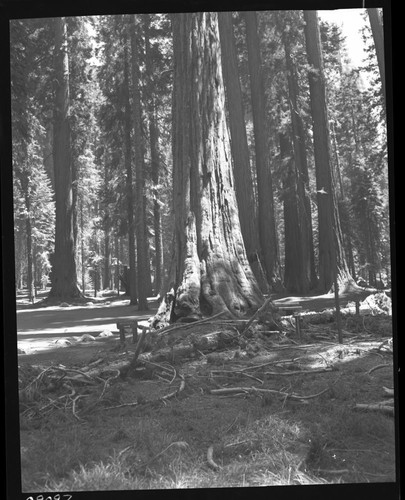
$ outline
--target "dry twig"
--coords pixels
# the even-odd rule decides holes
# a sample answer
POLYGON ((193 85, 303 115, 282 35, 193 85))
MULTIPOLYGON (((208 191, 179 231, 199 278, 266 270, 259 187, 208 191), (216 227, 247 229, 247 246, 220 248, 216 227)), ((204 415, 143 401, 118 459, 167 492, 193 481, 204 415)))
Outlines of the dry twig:
POLYGON ((386 367, 390 367, 393 365, 389 364, 380 364, 370 369, 367 373, 369 375, 373 372, 379 369, 381 369, 386 367))
POLYGON ((213 452, 214 448, 212 444, 208 449, 207 452, 207 462, 209 466, 213 469, 217 471, 221 469, 221 468, 213 459, 213 452))

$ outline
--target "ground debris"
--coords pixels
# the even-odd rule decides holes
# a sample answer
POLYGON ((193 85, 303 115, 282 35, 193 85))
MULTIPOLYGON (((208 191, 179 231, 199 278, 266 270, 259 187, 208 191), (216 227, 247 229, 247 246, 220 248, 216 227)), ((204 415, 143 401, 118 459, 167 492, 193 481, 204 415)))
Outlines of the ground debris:
MULTIPOLYGON (((356 403, 354 408, 357 410, 381 412, 390 416, 394 416, 394 407, 395 401, 393 397, 394 393, 393 389, 389 388, 383 386, 382 388, 384 396, 390 398, 383 401, 368 404, 356 403)), ((381 368, 385 366, 390 366, 388 365, 379 365, 373 369, 381 368)), ((372 372, 374 370, 369 370, 368 374, 372 372)))

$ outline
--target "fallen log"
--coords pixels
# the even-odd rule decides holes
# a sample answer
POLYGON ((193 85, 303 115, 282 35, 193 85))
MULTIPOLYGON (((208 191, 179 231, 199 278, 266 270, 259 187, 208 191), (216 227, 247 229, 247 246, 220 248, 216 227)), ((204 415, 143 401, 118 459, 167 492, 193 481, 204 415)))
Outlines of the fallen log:
POLYGON ((198 352, 206 353, 226 346, 238 339, 240 334, 236 331, 227 329, 216 331, 203 335, 189 333, 185 340, 175 345, 164 347, 154 351, 139 354, 134 364, 132 360, 119 360, 111 363, 107 366, 99 366, 85 372, 89 378, 100 376, 103 372, 113 370, 119 370, 123 376, 127 374, 129 370, 134 369, 136 365, 146 363, 157 363, 165 361, 172 362, 192 355, 198 352))
POLYGON ((360 403, 355 405, 355 409, 361 410, 372 411, 376 411, 381 412, 387 414, 391 416, 394 416, 394 408, 395 407, 384 404, 360 404, 360 403))

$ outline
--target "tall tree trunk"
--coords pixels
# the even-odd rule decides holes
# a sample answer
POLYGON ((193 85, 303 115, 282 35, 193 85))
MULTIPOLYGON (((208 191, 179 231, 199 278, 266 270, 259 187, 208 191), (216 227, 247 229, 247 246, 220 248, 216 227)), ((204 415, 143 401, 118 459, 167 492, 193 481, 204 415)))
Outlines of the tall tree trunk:
POLYGON ((154 284, 155 294, 161 294, 163 285, 163 236, 161 218, 161 203, 158 198, 159 192, 158 188, 159 184, 160 170, 159 131, 156 116, 156 107, 153 76, 152 58, 151 54, 149 30, 150 24, 150 16, 146 14, 145 31, 145 64, 148 84, 147 85, 147 95, 148 103, 147 107, 149 126, 150 149, 151 161, 151 174, 153 185, 153 215, 155 250, 155 275, 154 284))
POLYGON ((268 129, 266 121, 266 108, 263 78, 261 64, 260 46, 257 28, 257 17, 256 12, 244 12, 246 28, 249 70, 253 117, 257 179, 258 207, 258 217, 259 233, 262 262, 267 275, 267 279, 273 291, 280 291, 282 286, 276 229, 274 207, 272 179, 269 160, 268 129))
MULTIPOLYGON (((295 227, 291 227, 286 234, 292 235, 296 232, 299 236, 299 250, 298 262, 294 256, 295 249, 287 248, 291 245, 287 240, 284 247, 294 254, 288 259, 294 267, 290 271, 286 262, 285 267, 285 285, 287 289, 296 281, 295 273, 299 278, 299 288, 296 292, 305 293, 317 286, 313 237, 311 205, 309 195, 309 181, 304 128, 298 103, 299 90, 297 72, 291 53, 290 31, 286 32, 281 24, 282 19, 278 18, 278 25, 281 32, 285 54, 290 116, 291 115, 292 143, 295 166, 294 170, 295 174, 296 196, 289 201, 296 204, 297 219, 295 227), (293 269, 299 266, 297 270, 293 269)), ((294 235, 292 244, 294 244, 294 235)))
POLYGON ((139 20, 137 15, 131 15, 131 61, 132 75, 133 117, 135 152, 136 190, 136 229, 137 251, 137 270, 139 310, 148 310, 147 299, 148 266, 147 259, 147 243, 145 235, 145 226, 146 222, 144 198, 144 151, 142 125, 141 94, 140 93, 140 75, 139 64, 140 52, 138 40, 138 30, 139 20))
POLYGON ((34 297, 34 284, 33 265, 32 230, 31 216, 30 212, 31 210, 31 206, 28 193, 25 198, 25 202, 27 211, 27 216, 25 224, 26 236, 27 262, 27 278, 28 300, 33 303, 34 297))
MULTIPOLYGON (((171 281, 173 304, 167 311, 171 321, 186 317, 196 318, 225 311, 232 316, 240 316, 251 313, 262 304, 263 298, 248 262, 241 232, 234 186, 228 130, 226 122, 224 89, 222 76, 217 13, 195 13, 190 14, 177 14, 172 17, 174 57, 174 102, 173 152, 174 178, 173 182, 175 226, 173 262, 171 268, 171 281)), ((153 324, 159 323, 159 314, 165 310, 166 305, 163 301, 153 324)))
POLYGON ((85 296, 86 282, 85 275, 86 271, 85 258, 85 252, 84 229, 84 219, 83 204, 83 200, 81 200, 80 203, 80 231, 81 253, 81 272, 82 288, 82 292, 85 296))
POLYGON ((14 174, 20 185, 22 195, 24 202, 26 214, 25 219, 25 239, 27 270, 27 280, 28 300, 33 303, 34 297, 33 255, 32 244, 32 226, 30 176, 30 168, 28 154, 28 143, 30 139, 29 122, 28 80, 28 63, 27 58, 29 57, 26 53, 22 66, 21 81, 25 88, 20 98, 23 100, 21 111, 21 122, 20 126, 24 131, 21 138, 20 148, 20 160, 14 164, 14 174))
POLYGON ((348 269, 343 248, 340 224, 332 172, 330 135, 326 99, 326 94, 318 19, 316 11, 304 11, 306 44, 308 61, 310 66, 308 74, 309 78, 313 132, 317 192, 318 214, 319 248, 319 285, 320 291, 328 291, 333 287, 335 270, 337 267, 339 286, 345 286, 348 281, 352 281, 348 269))
POLYGON ((72 169, 70 135, 69 114, 70 99, 69 94, 69 63, 67 45, 67 26, 64 18, 55 18, 54 24, 55 28, 55 76, 54 80, 55 90, 55 97, 53 127, 53 157, 55 188, 55 249, 52 287, 49 294, 49 298, 65 299, 81 297, 82 295, 77 285, 77 280, 75 256, 74 225, 73 215, 74 211, 72 188, 72 169))
POLYGON ((307 291, 308 283, 304 280, 302 264, 302 247, 297 200, 298 199, 295 165, 292 148, 288 131, 279 132, 280 155, 283 171, 283 198, 284 220, 285 246, 285 258, 284 285, 289 292, 296 293, 303 293, 307 291))
POLYGON ((238 71, 237 55, 233 31, 232 12, 219 12, 218 21, 221 46, 223 77, 226 91, 232 155, 234 171, 236 195, 239 211, 239 216, 243 238, 249 262, 263 292, 267 292, 268 288, 259 257, 261 253, 259 243, 258 226, 253 187, 243 105, 242 94, 238 71))
POLYGON ((381 16, 379 10, 376 8, 371 8, 367 10, 370 22, 373 38, 375 46, 377 59, 378 63, 381 82, 384 101, 386 101, 385 69, 384 50, 384 41, 383 24, 381 16))
MULTIPOLYGON (((20 182, 21 191, 23 195, 26 213, 25 226, 26 257, 27 267, 27 282, 28 300, 33 303, 34 297, 34 286, 33 263, 32 236, 31 205, 28 170, 24 167, 23 169, 15 169, 15 174, 18 178, 20 182)), ((25 150, 25 142, 23 146, 25 150)), ((24 161, 27 161, 26 156, 24 161)))
POLYGON ((103 278, 103 289, 106 289, 110 287, 110 278, 111 274, 110 269, 111 263, 110 234, 110 226, 108 218, 104 222, 104 264, 103 271, 104 269, 103 278))
POLYGON ((330 121, 331 133, 332 136, 333 150, 335 161, 334 163, 335 167, 335 184, 339 184, 339 194, 338 198, 341 200, 345 200, 345 194, 344 190, 342 177, 341 173, 341 169, 339 153, 336 136, 335 125, 334 121, 330 121))
POLYGON ((131 138, 130 134, 131 128, 131 114, 129 96, 129 80, 128 55, 126 37, 124 39, 124 86, 123 90, 124 108, 124 158, 126 174, 127 217, 128 219, 128 243, 129 265, 129 280, 130 304, 135 306, 138 302, 137 291, 136 257, 135 250, 135 224, 134 217, 133 182, 131 143, 131 138))
POLYGON ((356 275, 354 264, 354 260, 352 242, 352 234, 350 217, 342 178, 339 152, 338 148, 334 121, 330 121, 332 140, 335 163, 335 185, 339 185, 338 208, 342 231, 343 243, 348 265, 348 271, 355 281, 356 275))

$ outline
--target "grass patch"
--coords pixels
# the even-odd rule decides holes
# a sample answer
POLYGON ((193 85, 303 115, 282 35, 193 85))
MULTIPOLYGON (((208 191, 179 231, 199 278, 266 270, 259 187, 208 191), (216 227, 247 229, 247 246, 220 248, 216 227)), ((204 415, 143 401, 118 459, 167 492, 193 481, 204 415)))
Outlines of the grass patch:
MULTIPOLYGON (((358 355, 355 345, 351 345, 342 361, 328 345, 318 358, 338 365, 339 370, 324 373, 286 376, 270 374, 266 378, 265 371, 274 372, 277 368, 265 367, 255 372, 249 371, 255 377, 251 378, 235 371, 241 367, 242 360, 229 361, 221 375, 208 363, 195 364, 187 376, 187 364, 181 365, 187 385, 180 397, 153 404, 142 404, 142 398, 150 399, 171 392, 174 386, 155 379, 142 380, 138 379, 117 380, 104 394, 105 407, 137 401, 139 405, 106 410, 99 406, 86 413, 85 406, 89 399, 83 399, 83 407, 76 408, 83 421, 78 421, 71 411, 55 411, 41 417, 23 420, 21 430, 23 491, 79 491, 230 487, 394 480, 395 468, 394 420, 382 414, 371 412, 359 412, 354 409, 356 403, 379 401, 383 399, 382 386, 392 386, 392 370, 382 369, 367 375, 369 369, 381 362, 376 356, 364 354, 366 344, 359 344, 358 355), (271 393, 253 392, 223 397, 211 394, 209 390, 222 385, 226 387, 259 387, 307 396, 327 391, 302 403, 271 393), (219 469, 212 470, 207 461, 207 449, 214 446, 213 458, 219 469)), ((296 353, 279 350, 274 354, 286 359, 292 358, 296 353)), ((305 369, 304 350, 298 353, 302 364, 292 369, 305 369)))

